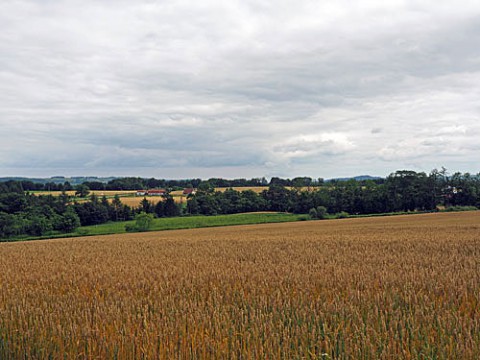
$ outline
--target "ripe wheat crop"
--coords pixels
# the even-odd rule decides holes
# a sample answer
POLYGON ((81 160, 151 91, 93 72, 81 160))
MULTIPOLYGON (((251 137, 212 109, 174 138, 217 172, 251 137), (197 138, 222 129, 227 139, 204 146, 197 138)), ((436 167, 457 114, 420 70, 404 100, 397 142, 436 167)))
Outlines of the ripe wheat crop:
POLYGON ((281 359, 479 359, 480 353, 480 212, 469 212, 307 222, 231 227, 0 244, 0 359, 7 359, 135 359, 200 359, 204 358, 281 359))

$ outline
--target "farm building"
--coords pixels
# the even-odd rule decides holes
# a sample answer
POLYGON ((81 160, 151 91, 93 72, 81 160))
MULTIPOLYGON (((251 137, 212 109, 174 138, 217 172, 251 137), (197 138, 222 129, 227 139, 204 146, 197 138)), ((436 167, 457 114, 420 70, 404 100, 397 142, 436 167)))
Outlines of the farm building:
POLYGON ((196 193, 196 189, 190 188, 185 188, 183 191, 183 195, 194 195, 196 193))
POLYGON ((154 190, 149 190, 147 191, 147 195, 152 196, 162 196, 166 194, 166 190, 162 189, 156 189, 154 190))
POLYGON ((137 196, 162 196, 166 194, 166 190, 162 189, 155 189, 151 190, 137 190, 136 195, 137 196))

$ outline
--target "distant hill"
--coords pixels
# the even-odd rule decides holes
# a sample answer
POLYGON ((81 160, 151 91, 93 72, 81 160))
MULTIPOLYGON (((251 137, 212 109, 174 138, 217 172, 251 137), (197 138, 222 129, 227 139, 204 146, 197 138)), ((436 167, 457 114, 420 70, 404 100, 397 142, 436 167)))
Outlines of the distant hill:
MULTIPOLYGON (((39 178, 17 177, 0 177, 0 182, 12 181, 29 181, 34 183, 43 184, 51 183, 58 184, 63 184, 68 181, 72 186, 74 186, 81 184, 85 182, 96 182, 107 183, 112 180, 125 178, 123 177, 107 177, 85 176, 66 177, 62 176, 54 176, 47 178, 39 178)), ((366 175, 359 175, 361 176, 338 178, 334 178, 325 180, 325 182, 338 181, 345 181, 354 180, 358 181, 373 180, 379 180, 384 178, 374 176, 366 175)))
POLYGON ((0 182, 4 182, 13 180, 14 181, 30 181, 34 183, 47 184, 45 183, 65 184, 63 183, 68 182, 73 186, 81 184, 84 182, 98 182, 107 183, 112 180, 116 179, 118 177, 104 177, 88 176, 68 177, 58 176, 54 176, 49 178, 39 178, 17 177, 1 177, 0 182))
POLYGON ((338 178, 334 178, 326 180, 326 182, 333 181, 345 181, 354 180, 359 181, 374 180, 378 180, 382 179, 382 177, 366 175, 361 175, 359 176, 352 177, 338 178))

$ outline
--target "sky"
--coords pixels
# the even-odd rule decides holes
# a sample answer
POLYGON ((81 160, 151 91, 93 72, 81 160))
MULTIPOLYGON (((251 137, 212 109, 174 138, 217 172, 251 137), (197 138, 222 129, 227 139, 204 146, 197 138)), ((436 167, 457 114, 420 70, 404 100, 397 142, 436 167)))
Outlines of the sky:
POLYGON ((443 165, 450 171, 480 173, 480 1, 323 0, 207 0, 203 1, 103 0, 1 0, 0 11, 0 176, 137 176, 174 179, 178 178, 304 176, 328 178, 369 174, 381 176, 403 169, 428 172, 443 165))

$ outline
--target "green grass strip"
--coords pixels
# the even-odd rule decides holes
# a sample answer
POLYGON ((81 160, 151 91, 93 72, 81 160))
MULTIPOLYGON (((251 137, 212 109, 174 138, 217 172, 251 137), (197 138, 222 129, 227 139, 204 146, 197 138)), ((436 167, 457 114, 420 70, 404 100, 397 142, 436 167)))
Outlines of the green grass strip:
MULTIPOLYGON (((240 214, 225 215, 209 216, 190 216, 184 217, 162 218, 154 219, 149 231, 175 230, 180 229, 186 229, 210 227, 240 225, 285 222, 298 221, 302 219, 302 215, 283 213, 244 213, 240 214)), ((136 221, 128 221, 126 222, 115 222, 92 226, 86 226, 78 228, 76 233, 82 235, 96 235, 126 233, 125 227, 128 223, 133 225, 136 221)))
MULTIPOLYGON (((305 215, 292 214, 288 213, 243 213, 241 214, 222 215, 210 216, 190 216, 166 218, 158 218, 154 219, 149 231, 155 231, 185 229, 226 226, 255 224, 289 222, 306 220, 305 215)), ((47 239, 72 237, 87 236, 91 236, 126 233, 125 227, 128 223, 133 225, 136 221, 115 222, 111 222, 97 225, 79 227, 72 233, 57 233, 53 232, 47 235, 34 237, 32 236, 20 236, 13 238, 0 240, 2 242, 21 241, 47 239)))

